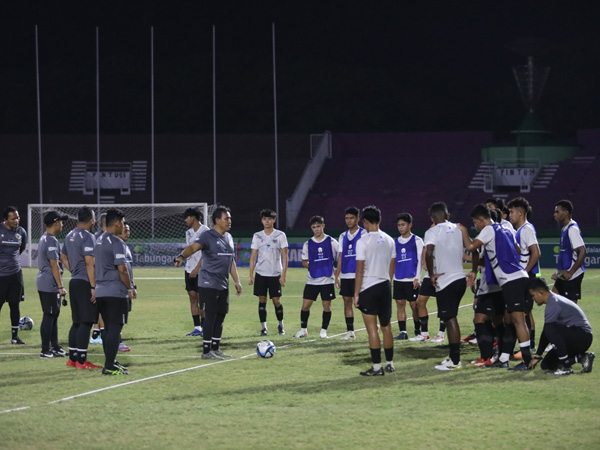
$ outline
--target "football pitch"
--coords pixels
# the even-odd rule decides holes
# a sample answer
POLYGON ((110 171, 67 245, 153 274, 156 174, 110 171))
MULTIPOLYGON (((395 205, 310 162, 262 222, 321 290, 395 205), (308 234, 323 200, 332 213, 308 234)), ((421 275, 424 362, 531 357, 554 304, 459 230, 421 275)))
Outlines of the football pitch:
MULTIPOLYGON (((371 366, 367 340, 360 313, 355 312, 356 341, 339 340, 345 329, 342 298, 333 301, 329 340, 319 339, 322 308, 318 301, 311 310, 307 339, 292 338, 299 328, 301 300, 306 274, 305 269, 290 269, 283 295, 286 335, 279 336, 272 302, 268 304, 269 338, 278 348, 272 359, 262 359, 255 354, 256 343, 261 340, 256 298, 247 284, 248 269, 241 268, 240 273, 244 291, 240 297, 230 296, 230 312, 225 321, 222 348, 234 358, 213 363, 201 360, 201 338, 184 336, 193 328, 181 269, 133 269, 139 294, 122 337, 132 352, 118 354, 118 361, 129 368, 129 376, 102 376, 98 370, 88 371, 66 368, 66 358, 39 359, 41 308, 35 285, 36 269, 25 269, 26 301, 21 304, 21 316, 30 315, 35 322, 34 330, 19 332, 27 346, 10 345, 9 305, 4 305, 0 318, 0 448, 62 449, 69 448, 153 448, 249 449, 446 448, 459 449, 482 448, 600 448, 600 365, 590 374, 580 374, 580 364, 574 366, 575 374, 563 378, 546 374, 540 368, 525 373, 496 369, 474 369, 466 365, 478 356, 477 346, 462 344, 463 371, 439 372, 433 367, 448 355, 446 344, 395 341, 395 373, 369 379, 357 374, 371 366)), ((584 277, 581 305, 595 332, 600 329, 600 270, 589 270, 584 277)), ((458 316, 463 336, 473 331, 472 293, 466 292, 458 316)), ((71 309, 66 307, 59 318, 59 340, 66 349, 71 309)), ((90 344, 89 360, 99 365, 104 362, 101 346, 90 344)), ((429 299, 430 334, 437 332, 435 299, 429 299)), ((538 338, 543 324, 543 308, 534 308, 538 338)), ((600 340, 597 336, 590 350, 600 354, 600 340)), ((542 274, 549 280, 551 272, 545 269, 542 274)), ((408 329, 412 335, 412 320, 407 321, 408 329)))

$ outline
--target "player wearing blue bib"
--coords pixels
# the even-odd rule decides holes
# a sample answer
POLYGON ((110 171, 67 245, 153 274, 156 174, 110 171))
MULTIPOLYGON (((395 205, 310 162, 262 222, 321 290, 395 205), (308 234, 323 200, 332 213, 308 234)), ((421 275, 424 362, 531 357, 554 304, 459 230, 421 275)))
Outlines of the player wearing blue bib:
POLYGON ((358 225, 359 219, 359 210, 355 207, 348 207, 345 211, 345 220, 348 230, 341 234, 338 241, 340 249, 337 267, 335 273, 335 284, 336 288, 340 289, 340 294, 344 301, 344 311, 347 330, 346 334, 341 338, 344 340, 350 340, 355 338, 354 327, 354 320, 353 301, 355 282, 356 260, 356 247, 359 240, 366 234, 366 230, 358 225))
POLYGON ((339 247, 338 242, 324 233, 325 225, 323 217, 314 215, 310 220, 310 225, 314 236, 304 244, 302 252, 302 266, 308 269, 307 281, 303 293, 303 302, 301 312, 301 329, 295 334, 294 338, 302 338, 308 335, 307 327, 311 306, 320 294, 323 306, 322 324, 320 335, 321 339, 327 339, 327 329, 331 319, 331 301, 335 298, 334 275, 334 264, 338 256, 339 247))
POLYGON ((581 286, 585 271, 584 261, 587 253, 578 224, 572 218, 573 204, 568 200, 561 200, 555 204, 554 219, 562 226, 558 259, 556 273, 552 275, 552 279, 555 280, 553 291, 577 303, 581 298, 581 286))

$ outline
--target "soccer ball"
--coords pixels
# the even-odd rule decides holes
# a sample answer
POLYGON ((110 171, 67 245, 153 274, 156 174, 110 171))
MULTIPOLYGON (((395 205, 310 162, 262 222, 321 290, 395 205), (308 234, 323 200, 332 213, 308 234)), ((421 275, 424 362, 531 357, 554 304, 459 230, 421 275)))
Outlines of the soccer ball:
POLYGON ((268 340, 261 340, 257 345, 257 350, 256 348, 257 355, 263 358, 270 358, 275 355, 276 349, 276 348, 272 341, 268 340))
POLYGON ((22 330, 31 330, 34 326, 34 320, 27 316, 20 318, 19 325, 19 329, 22 330))

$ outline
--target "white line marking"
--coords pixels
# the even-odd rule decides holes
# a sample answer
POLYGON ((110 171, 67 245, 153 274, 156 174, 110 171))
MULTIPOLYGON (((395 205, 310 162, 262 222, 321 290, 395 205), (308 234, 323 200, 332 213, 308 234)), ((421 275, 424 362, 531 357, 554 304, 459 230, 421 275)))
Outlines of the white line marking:
POLYGON ((24 410, 32 408, 30 406, 26 406, 24 407, 20 407, 18 408, 1 411, 0 410, 0 414, 7 413, 24 410))

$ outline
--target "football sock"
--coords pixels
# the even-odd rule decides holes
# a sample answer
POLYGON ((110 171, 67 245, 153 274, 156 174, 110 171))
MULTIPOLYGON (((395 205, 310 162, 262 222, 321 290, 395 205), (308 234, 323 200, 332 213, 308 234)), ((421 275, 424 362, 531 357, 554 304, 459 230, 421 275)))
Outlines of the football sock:
POLYGON ((530 329, 530 343, 532 347, 535 347, 535 329, 530 329))
POLYGON ((415 335, 417 335, 421 333, 421 327, 420 320, 418 319, 414 319, 413 321, 415 329, 415 335))
POLYGON ((111 323, 104 331, 104 337, 103 337, 105 357, 105 368, 111 370, 115 370, 114 362, 117 356, 122 326, 122 324, 118 323, 111 323))
POLYGON ((69 359, 72 361, 76 362, 78 357, 78 353, 76 348, 73 348, 69 346, 69 359))
POLYGON ((388 363, 393 361, 394 349, 393 347, 389 348, 385 348, 384 350, 386 362, 388 362, 388 363))
POLYGON ((442 320, 440 320, 439 329, 440 332, 444 333, 446 328, 445 322, 442 320))
POLYGON ((219 348, 221 338, 223 329, 223 322, 225 318, 224 314, 217 313, 215 320, 215 324, 213 330, 211 344, 211 350, 218 350, 219 348))
POLYGON ((406 331, 406 321, 398 321, 398 324, 400 332, 406 331))
MULTIPOLYGON (((92 328, 92 323, 86 322, 88 323, 80 323, 78 327, 75 341, 76 343, 75 347, 83 351, 87 351, 89 344, 90 329, 92 328)), ((71 346, 70 342, 68 346, 71 346)))
POLYGON ((284 315, 283 309, 283 305, 281 305, 276 307, 275 306, 275 311, 277 320, 281 322, 283 321, 284 315))
POLYGON ((262 329, 265 329, 266 331, 267 327, 267 322, 261 322, 262 329))
POLYGON ((203 329, 204 327, 204 325, 205 317, 202 317, 201 315, 200 320, 200 325, 203 329))
POLYGON ((381 350, 380 348, 376 348, 376 349, 371 348, 370 351, 373 364, 375 367, 375 363, 379 365, 379 368, 381 368, 380 363, 381 365, 381 350))
POLYGON ((302 311, 301 309, 301 328, 306 330, 308 321, 310 314, 310 310, 306 311, 302 311))
POLYGON ((503 353, 510 354, 513 352, 516 340, 516 330, 514 324, 505 324, 504 331, 502 350, 503 353))
POLYGON ((212 350, 216 351, 219 350, 219 346, 221 338, 219 337, 220 338, 213 337, 211 344, 211 346, 212 350))
POLYGON ((9 303, 10 307, 10 315, 11 325, 12 337, 16 339, 18 333, 20 318, 20 311, 19 304, 17 303, 9 303))
POLYGON ((266 303, 263 303, 259 302, 258 305, 259 321, 263 323, 266 322, 267 318, 267 314, 266 303))
POLYGON ((504 324, 499 324, 498 326, 497 324, 495 328, 496 332, 496 336, 499 354, 504 353, 503 346, 504 332, 505 328, 504 324))
POLYGON ((420 320, 421 332, 424 333, 428 333, 428 316, 423 316, 425 317, 420 317, 419 322, 420 320))
POLYGON ((354 331, 354 317, 346 317, 345 320, 346 323, 347 331, 354 331))
POLYGON ((322 329, 328 330, 327 329, 328 327, 331 319, 332 313, 331 311, 323 311, 322 318, 322 329))
POLYGON ((100 329, 96 328, 94 328, 92 334, 92 339, 97 339, 99 337, 100 333, 100 329))
POLYGON ((210 352, 211 351, 211 347, 212 339, 210 340, 203 340, 203 353, 206 354, 210 352))
POLYGON ((519 346, 521 351, 523 362, 528 366, 532 358, 531 352, 530 341, 525 341, 527 342, 520 343, 519 346))
POLYGON ((449 346, 450 347, 449 352, 449 356, 452 361, 455 365, 459 363, 460 361, 460 343, 450 343, 449 346))
POLYGON ((490 333, 486 323, 476 323, 475 327, 477 338, 477 343, 479 347, 480 351, 480 356, 484 359, 490 359, 493 355, 493 337, 490 333))
POLYGON ((83 364, 86 362, 87 356, 87 349, 77 349, 77 362, 81 363, 79 364, 83 364))
MULTIPOLYGON (((71 349, 76 349, 77 347, 77 336, 79 325, 79 323, 73 323, 71 327, 70 328, 68 336, 68 341, 69 351, 71 351, 71 349)), ((72 358, 71 358, 74 362, 76 360, 72 358)))
POLYGON ((200 316, 199 314, 197 315, 192 315, 193 321, 193 323, 195 328, 200 326, 200 316))
POLYGON ((18 326, 11 326, 12 339, 16 339, 18 336, 18 330, 19 330, 18 326))

